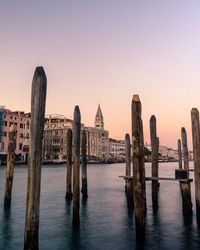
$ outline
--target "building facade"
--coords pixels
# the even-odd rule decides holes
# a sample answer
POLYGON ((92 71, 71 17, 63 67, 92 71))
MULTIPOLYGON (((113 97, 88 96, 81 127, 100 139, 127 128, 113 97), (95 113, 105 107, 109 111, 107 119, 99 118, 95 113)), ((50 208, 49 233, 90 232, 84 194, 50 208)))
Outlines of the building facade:
POLYGON ((13 124, 16 125, 17 129, 16 150, 16 156, 18 160, 20 160, 24 161, 27 159, 29 148, 30 128, 30 113, 26 113, 22 111, 12 111, 8 109, 7 109, 3 106, 1 106, 0 109, 0 151, 1 155, 6 154, 7 154, 8 149, 9 137, 9 133, 10 129, 13 124))
POLYGON ((108 139, 109 135, 108 131, 105 130, 97 127, 86 127, 83 129, 85 129, 87 137, 87 155, 90 157, 95 157, 98 159, 102 160, 107 161, 109 157, 108 142, 109 142, 108 139))
POLYGON ((66 159, 66 150, 67 146, 66 144, 67 132, 69 128, 72 129, 73 125, 73 121, 69 119, 68 119, 64 116, 56 114, 52 114, 54 115, 50 115, 46 116, 45 121, 44 131, 43 144, 43 160, 61 160, 59 161, 66 159))
POLYGON ((122 140, 117 140, 110 138, 109 139, 109 158, 112 159, 112 158, 119 159, 125 159, 125 142, 122 140))
MULTIPOLYGON (((60 115, 50 115, 45 118, 44 136, 43 141, 43 160, 59 160, 61 161, 66 159, 66 143, 67 131, 69 128, 73 129, 73 120, 68 119, 64 116, 60 115)), ((99 104, 95 118, 95 127, 85 127, 84 124, 81 124, 81 130, 86 130, 87 140, 87 154, 88 158, 93 157, 97 158, 101 160, 107 160, 109 156, 109 151, 108 138, 109 134, 108 131, 104 130, 104 124, 103 117, 101 109, 99 104)))

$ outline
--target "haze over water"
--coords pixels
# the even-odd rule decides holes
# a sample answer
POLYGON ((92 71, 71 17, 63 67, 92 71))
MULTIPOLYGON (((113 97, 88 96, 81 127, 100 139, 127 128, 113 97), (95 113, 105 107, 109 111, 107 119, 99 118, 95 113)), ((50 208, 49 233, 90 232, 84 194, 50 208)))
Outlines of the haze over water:
MULTIPOLYGON (((86 203, 81 202, 81 219, 80 231, 74 231, 71 224, 72 218, 72 204, 65 202, 65 184, 66 170, 65 165, 59 166, 43 166, 42 175, 41 203, 40 212, 40 238, 39 240, 40 250, 57 250, 74 249, 101 250, 114 249, 118 250, 131 249, 143 249, 136 244, 135 234, 134 215, 128 211, 124 187, 124 181, 117 176, 124 175, 125 169, 125 164, 115 164, 111 165, 88 165, 88 186, 89 196, 86 203)), ((157 214, 153 215, 151 199, 151 184, 148 180, 146 183, 147 195, 147 213, 146 240, 144 244, 144 249, 181 250, 200 249, 200 240, 199 233, 197 229, 194 197, 193 182, 192 184, 193 216, 191 220, 184 221, 182 213, 181 195, 178 181, 160 181, 159 200, 159 209, 157 214)), ((0 249, 12 250, 23 249, 23 243, 24 223, 26 191, 27 171, 27 167, 15 167, 15 173, 13 191, 12 203, 10 212, 4 212, 3 207, 3 188, 5 170, 2 166, 0 169, 0 223, 1 227, 0 234, 0 249)), ((177 168, 177 163, 164 163, 160 165, 160 176, 174 177, 174 168, 177 168)), ((150 164, 146 163, 146 176, 150 176, 150 164)))

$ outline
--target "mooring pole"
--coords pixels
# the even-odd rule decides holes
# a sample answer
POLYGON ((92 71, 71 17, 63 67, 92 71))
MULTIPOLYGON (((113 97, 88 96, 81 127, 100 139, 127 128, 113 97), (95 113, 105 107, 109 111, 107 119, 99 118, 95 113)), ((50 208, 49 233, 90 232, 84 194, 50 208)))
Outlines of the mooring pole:
POLYGON ((73 225, 78 226, 80 222, 79 214, 80 198, 80 140, 81 122, 81 118, 80 111, 78 106, 75 106, 74 113, 73 133, 73 225))
POLYGON ((141 115, 141 103, 138 95, 134 95, 132 101, 132 156, 133 174, 133 178, 134 206, 135 213, 136 229, 136 233, 139 238, 144 238, 145 234, 145 225, 146 203, 145 172, 144 157, 144 153, 143 130, 143 125, 141 115))
MULTIPOLYGON (((191 191, 191 186, 190 182, 180 182, 181 192, 182 197, 182 201, 183 215, 186 216, 191 216, 192 214, 192 208, 191 191)), ((184 168, 185 170, 189 170, 189 160, 188 153, 187 136, 186 130, 183 126, 181 129, 181 134, 183 150, 184 168)), ((189 179, 189 173, 188 171, 187 176, 189 179)), ((181 162, 182 164, 182 160, 181 158, 181 162)), ((180 150, 181 152, 181 149, 180 150)), ((179 153, 180 155, 180 152, 179 153)), ((179 166, 180 168, 180 165, 179 166)))
POLYGON ((66 188, 66 200, 71 201, 72 199, 72 192, 71 188, 72 184, 71 185, 72 181, 72 130, 70 129, 68 129, 67 134, 67 153, 66 162, 67 170, 67 174, 66 183, 67 181, 66 188))
POLYGON ((188 170, 189 168, 189 161, 188 152, 187 137, 186 129, 183 127, 182 126, 181 133, 182 142, 183 150, 184 165, 184 169, 188 170))
POLYGON ((4 202, 4 206, 5 208, 9 208, 11 204, 12 190, 13 181, 14 173, 14 165, 15 155, 16 143, 17 133, 17 129, 16 125, 12 125, 10 129, 9 136, 9 140, 7 156, 6 174, 5 177, 5 189, 4 202))
POLYGON ((191 186, 189 181, 184 181, 186 182, 180 181, 181 192, 182 198, 182 207, 183 215, 186 216, 191 216, 193 212, 192 213, 192 208, 191 191, 191 186))
POLYGON ((82 198, 85 199, 88 197, 87 180, 87 142, 86 133, 84 129, 82 132, 81 148, 82 162, 82 188, 81 190, 82 194, 82 198))
MULTIPOLYGON (((126 165, 125 174, 126 176, 130 176, 131 174, 131 147, 130 138, 129 134, 126 134, 125 137, 125 161, 126 165)), ((125 182, 125 191, 126 191, 128 207, 132 209, 134 208, 133 190, 133 179, 126 179, 125 182)))
MULTIPOLYGON (((158 156, 159 144, 159 140, 157 136, 156 122, 156 118, 153 114, 150 119, 150 135, 151 143, 152 155, 151 153, 152 159, 152 177, 158 177, 158 156)), ((158 207, 158 194, 159 184, 157 180, 152 180, 152 196, 153 208, 155 211, 158 207)))
POLYGON ((32 83, 31 104, 31 116, 30 139, 29 159, 28 170, 28 185, 27 189, 26 212, 26 218, 24 240, 24 250, 38 250, 39 248, 38 244, 39 218, 40 191, 41 181, 41 174, 42 152, 42 144, 44 125, 45 109, 46 95, 47 81, 45 73, 43 67, 37 67, 34 74, 32 83))
POLYGON ((197 221, 200 226, 200 132, 199 117, 199 113, 198 109, 194 108, 193 108, 191 112, 192 130, 193 151, 194 159, 194 169, 195 187, 195 193, 196 207, 197 221))
POLYGON ((182 153, 181 144, 181 140, 179 139, 177 143, 178 153, 178 159, 179 165, 179 169, 182 169, 182 153))

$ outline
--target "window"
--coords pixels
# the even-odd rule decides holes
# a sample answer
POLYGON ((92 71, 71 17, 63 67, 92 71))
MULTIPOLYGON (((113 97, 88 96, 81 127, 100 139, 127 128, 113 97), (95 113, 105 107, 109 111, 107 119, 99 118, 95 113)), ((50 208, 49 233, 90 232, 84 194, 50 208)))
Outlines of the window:
POLYGON ((10 116, 11 121, 12 120, 12 116, 10 116))
POLYGON ((24 129, 23 128, 23 123, 20 123, 20 128, 24 129))
POLYGON ((20 133, 19 137, 22 138, 23 138, 23 133, 20 133))
POLYGON ((7 126, 7 121, 4 121, 4 126, 7 126))
POLYGON ((10 128, 13 124, 13 122, 9 122, 9 126, 10 128))
POLYGON ((26 125, 28 130, 30 128, 29 121, 28 120, 26 125))
POLYGON ((22 149, 23 144, 21 143, 19 143, 19 150, 23 150, 22 149))
POLYGON ((7 136, 7 132, 5 130, 4 135, 5 138, 7 136))

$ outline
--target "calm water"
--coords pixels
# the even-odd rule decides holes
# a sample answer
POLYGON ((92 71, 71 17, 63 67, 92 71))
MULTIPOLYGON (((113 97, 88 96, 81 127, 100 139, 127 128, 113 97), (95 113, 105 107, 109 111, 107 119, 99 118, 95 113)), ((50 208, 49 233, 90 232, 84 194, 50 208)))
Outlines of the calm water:
MULTIPOLYGON (((142 249, 136 245, 135 234, 134 215, 128 212, 126 198, 124 191, 124 181, 118 178, 119 175, 124 175, 124 164, 116 164, 112 165, 88 165, 88 181, 89 197, 86 204, 81 203, 81 225, 79 231, 74 231, 71 226, 72 216, 72 204, 65 202, 65 177, 66 173, 65 166, 43 166, 40 214, 40 250, 91 249, 142 249)), ((147 214, 146 237, 144 245, 144 249, 200 249, 200 234, 197 229, 193 185, 192 183, 193 207, 194 213, 192 219, 188 221, 184 221, 182 214, 182 208, 180 191, 178 182, 161 181, 159 196, 159 209, 157 215, 153 215, 151 199, 151 183, 147 181, 147 214)), ((14 180, 12 204, 10 211, 5 213, 3 207, 3 200, 4 168, 0 167, 0 249, 12 250, 23 249, 24 217, 25 209, 27 171, 26 167, 16 167, 14 180)), ((178 164, 172 163, 160 164, 160 176, 174 176, 174 170, 178 164)), ((146 176, 149 176, 150 170, 150 164, 146 164, 146 176)))

